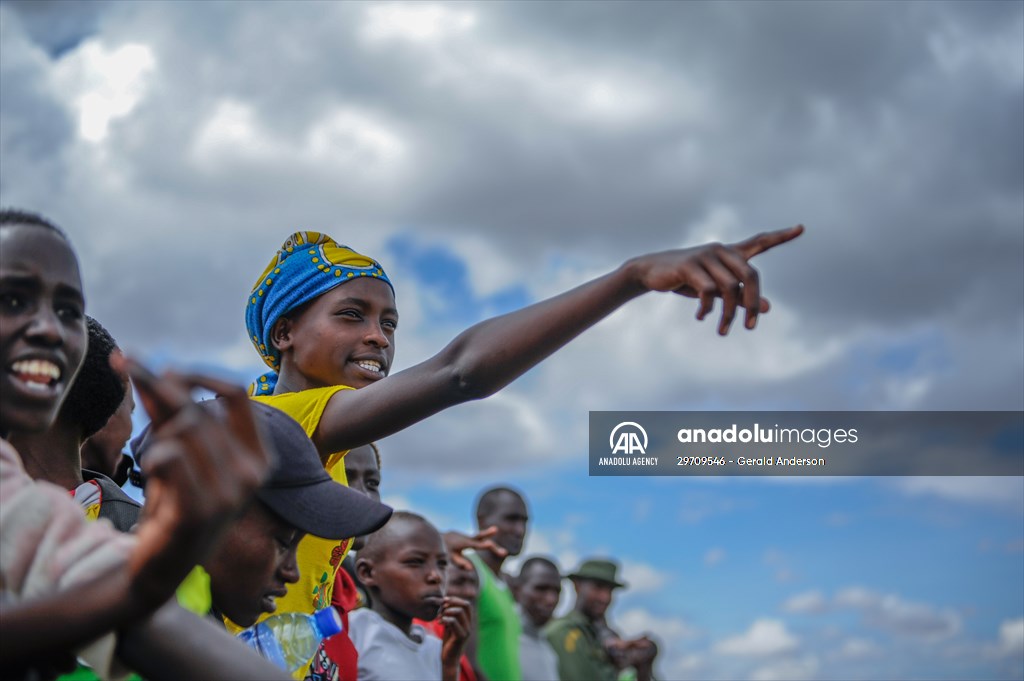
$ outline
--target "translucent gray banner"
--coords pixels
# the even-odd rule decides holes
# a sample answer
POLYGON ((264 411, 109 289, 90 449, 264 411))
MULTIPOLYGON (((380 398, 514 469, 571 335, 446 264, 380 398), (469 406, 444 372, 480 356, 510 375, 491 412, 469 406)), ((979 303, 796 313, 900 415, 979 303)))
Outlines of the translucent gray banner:
POLYGON ((590 412, 589 473, 594 476, 1024 476, 1024 412, 875 412, 590 412))

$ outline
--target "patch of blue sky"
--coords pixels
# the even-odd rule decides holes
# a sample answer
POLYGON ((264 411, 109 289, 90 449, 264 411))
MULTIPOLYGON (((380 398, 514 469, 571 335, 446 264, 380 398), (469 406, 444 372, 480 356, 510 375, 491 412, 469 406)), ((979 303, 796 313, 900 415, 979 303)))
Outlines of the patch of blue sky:
POLYGON ((428 242, 407 233, 401 233, 390 238, 386 244, 386 249, 389 255, 387 266, 388 272, 401 271, 403 277, 414 277, 417 286, 422 287, 433 295, 422 297, 428 309, 423 311, 425 315, 430 317, 432 324, 452 324, 468 326, 485 318, 502 314, 524 307, 533 301, 526 287, 521 285, 510 286, 486 295, 475 295, 469 276, 469 270, 463 258, 439 242, 428 242))
POLYGON ((856 392, 864 391, 877 382, 879 376, 895 377, 916 375, 922 372, 933 373, 944 373, 955 361, 941 329, 928 327, 902 333, 898 335, 872 336, 852 347, 847 353, 844 374, 838 377, 841 384, 856 392))
MULTIPOLYGON (((561 476, 547 469, 543 474, 523 476, 507 481, 524 490, 531 504, 532 528, 550 537, 568 530, 577 553, 609 553, 623 560, 649 564, 666 577, 658 592, 629 595, 626 600, 657 612, 676 613, 717 637, 746 629, 756 616, 780 617, 798 626, 811 616, 849 629, 859 627, 860 615, 847 609, 816 616, 783 613, 781 604, 798 593, 818 589, 830 603, 841 588, 858 587, 934 608, 976 613, 964 621, 964 631, 978 640, 990 639, 1002 620, 1020 616, 1014 605, 1024 601, 1024 589, 1018 576, 1024 571, 1024 555, 1008 547, 1024 532, 1024 521, 1003 510, 936 499, 908 498, 872 480, 819 484, 771 484, 741 479, 714 486, 682 479, 654 486, 645 478, 581 478, 571 487, 552 483, 561 476), (691 498, 701 510, 684 523, 679 514, 691 498), (704 559, 713 548, 725 552, 720 560, 708 565, 704 559), (984 537, 992 537, 993 549, 983 555, 978 548, 984 537), (636 500, 649 500, 649 505, 638 518, 636 500)), ((401 493, 426 510, 469 522, 473 500, 482 485, 436 492, 421 487, 401 493)))

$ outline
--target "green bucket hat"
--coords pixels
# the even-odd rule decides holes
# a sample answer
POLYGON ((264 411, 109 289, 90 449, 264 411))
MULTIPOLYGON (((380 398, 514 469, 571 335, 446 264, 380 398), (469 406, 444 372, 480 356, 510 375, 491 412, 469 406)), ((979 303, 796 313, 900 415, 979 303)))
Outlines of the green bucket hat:
POLYGON ((588 559, 583 562, 576 571, 567 575, 569 578, 582 579, 588 579, 607 583, 617 588, 622 588, 627 586, 625 583, 617 581, 617 575, 618 565, 614 561, 602 559, 588 559))

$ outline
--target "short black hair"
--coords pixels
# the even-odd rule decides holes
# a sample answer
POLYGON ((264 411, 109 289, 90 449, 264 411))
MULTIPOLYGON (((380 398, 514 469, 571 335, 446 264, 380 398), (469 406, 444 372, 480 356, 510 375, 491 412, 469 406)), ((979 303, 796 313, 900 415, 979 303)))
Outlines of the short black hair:
POLYGON ((476 506, 476 512, 477 518, 485 517, 493 513, 499 497, 508 494, 516 497, 525 504, 525 499, 521 493, 515 490, 505 486, 498 486, 487 489, 483 492, 478 499, 476 506))
POLYGON ((118 349, 117 343, 106 329, 94 318, 86 316, 88 335, 88 346, 81 368, 70 388, 61 409, 59 419, 69 420, 81 427, 83 440, 98 432, 118 409, 126 394, 126 384, 110 365, 109 361, 113 352, 118 349))
POLYGON ((364 546, 359 552, 359 557, 373 561, 381 559, 390 548, 392 537, 395 533, 395 529, 399 524, 411 522, 420 523, 432 529, 440 534, 434 526, 424 516, 408 511, 395 511, 387 523, 375 532, 366 536, 364 546))
POLYGON ((0 211, 0 226, 26 225, 42 227, 53 231, 66 241, 70 241, 65 232, 53 222, 39 214, 19 209, 11 208, 2 208, 0 211))
POLYGON ((522 583, 528 572, 536 566, 541 566, 549 568, 557 575, 561 576, 561 572, 557 565, 554 561, 542 556, 534 556, 524 561, 521 566, 517 578, 518 583, 522 583))

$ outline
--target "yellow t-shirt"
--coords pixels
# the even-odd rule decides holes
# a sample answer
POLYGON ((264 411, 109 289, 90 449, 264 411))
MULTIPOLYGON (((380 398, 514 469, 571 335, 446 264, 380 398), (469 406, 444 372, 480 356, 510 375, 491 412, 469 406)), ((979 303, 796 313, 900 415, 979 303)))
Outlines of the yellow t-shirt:
MULTIPOLYGON (((300 573, 299 582, 287 586, 287 594, 277 600, 277 610, 274 614, 286 612, 300 612, 310 614, 320 609, 330 606, 336 573, 351 545, 352 539, 330 540, 308 535, 300 541, 297 550, 297 562, 300 573)), ((253 399, 278 409, 288 414, 300 424, 308 435, 312 436, 318 426, 327 402, 338 390, 353 389, 346 386, 332 386, 284 394, 252 397, 253 399)), ((347 485, 344 463, 345 450, 331 454, 326 461, 325 469, 335 481, 347 485)), ((234 634, 243 629, 225 618, 226 627, 234 634)), ((264 613, 257 621, 261 621, 271 615, 264 613)))

